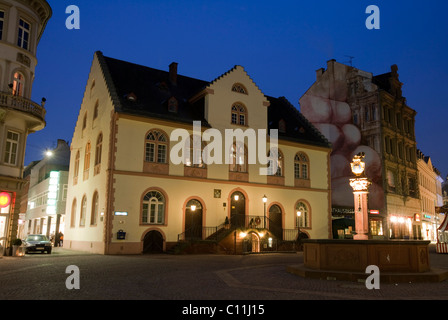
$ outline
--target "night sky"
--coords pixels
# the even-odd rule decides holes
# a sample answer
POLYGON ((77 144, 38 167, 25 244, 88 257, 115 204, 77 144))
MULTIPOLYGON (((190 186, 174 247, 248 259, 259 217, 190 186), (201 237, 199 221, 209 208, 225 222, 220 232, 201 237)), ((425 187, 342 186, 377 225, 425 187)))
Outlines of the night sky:
POLYGON ((25 164, 42 158, 45 149, 56 147, 57 138, 71 141, 94 53, 97 49, 107 56, 167 71, 170 62, 179 62, 178 73, 210 82, 236 65, 242 65, 264 94, 277 97, 284 96, 300 110, 299 99, 315 80, 315 70, 326 67, 326 62, 331 59, 347 64, 376 75, 389 72, 392 64, 398 64, 398 71, 408 105, 417 111, 416 124, 417 148, 430 157, 444 178, 448 173, 448 146, 447 142, 448 106, 446 101, 448 66, 447 60, 448 24, 448 1, 359 0, 329 1, 320 0, 310 1, 200 1, 104 0, 78 1, 48 0, 53 13, 39 44, 37 54, 38 62, 33 88, 33 101, 40 102, 42 97, 46 97, 47 123, 46 128, 29 136, 25 164), (380 30, 368 30, 364 24, 368 16, 365 12, 368 5, 376 5, 380 10, 380 30), (80 29, 67 30, 65 23, 69 15, 65 13, 68 5, 77 5, 80 10, 80 29))

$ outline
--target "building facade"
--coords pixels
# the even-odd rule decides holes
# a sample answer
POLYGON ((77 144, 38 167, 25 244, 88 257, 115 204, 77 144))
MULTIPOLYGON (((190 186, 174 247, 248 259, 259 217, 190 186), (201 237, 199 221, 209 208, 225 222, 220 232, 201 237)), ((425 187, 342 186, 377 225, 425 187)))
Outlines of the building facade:
POLYGON ((28 134, 38 131, 45 127, 45 116, 44 101, 37 103, 31 100, 31 95, 37 61, 36 55, 38 43, 51 16, 52 10, 45 0, 22 1, 0 0, 0 143, 0 244, 4 248, 11 247, 11 241, 17 237, 20 203, 22 195, 25 148, 28 134))
POLYGON ((24 231, 25 235, 32 234, 44 234, 50 239, 54 239, 59 232, 64 233, 65 223, 65 214, 68 185, 68 177, 70 157, 70 146, 65 140, 58 140, 57 147, 49 152, 47 156, 36 164, 33 164, 28 176, 29 184, 27 198, 27 207, 24 225, 24 231))
POLYGON ((138 254, 144 252, 162 252, 175 248, 179 241, 191 239, 201 240, 214 239, 216 247, 226 252, 241 252, 243 244, 249 244, 251 251, 258 251, 278 240, 296 240, 300 231, 303 236, 315 238, 328 238, 331 231, 329 220, 330 214, 329 143, 284 97, 276 98, 265 96, 241 66, 236 66, 212 81, 204 81, 177 74, 177 63, 172 63, 166 71, 154 69, 107 57, 96 51, 92 64, 72 142, 64 242, 64 247, 106 254, 138 254), (272 136, 262 136, 266 133, 278 132, 278 157, 273 157, 269 165, 259 159, 270 154, 268 150, 273 146, 272 136), (233 138, 222 140, 230 128, 233 133, 256 133, 256 141, 248 137, 240 145, 233 138), (255 147, 259 151, 256 159, 251 159, 255 147), (267 169, 271 173, 260 173, 260 169, 267 169))
POLYGON ((348 182, 351 175, 349 164, 354 155, 364 151, 366 163, 366 175, 372 182, 369 192, 369 233, 371 238, 420 238, 419 223, 413 216, 421 211, 419 190, 416 154, 416 142, 414 129, 416 112, 406 104, 406 100, 402 95, 402 84, 399 80, 397 65, 393 65, 390 72, 375 76, 371 73, 330 60, 327 64, 327 69, 316 70, 316 81, 304 94, 300 99, 301 112, 329 139, 333 147, 331 158, 333 229, 335 238, 337 229, 352 231, 354 227, 353 193, 348 182))

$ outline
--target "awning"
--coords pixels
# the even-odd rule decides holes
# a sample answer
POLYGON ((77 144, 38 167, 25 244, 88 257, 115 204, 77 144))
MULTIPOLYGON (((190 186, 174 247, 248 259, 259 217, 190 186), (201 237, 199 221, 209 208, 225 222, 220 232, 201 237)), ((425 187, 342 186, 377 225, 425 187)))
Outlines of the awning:
POLYGON ((448 227, 448 214, 445 214, 444 220, 440 226, 439 226, 438 230, 442 232, 447 231, 448 227))

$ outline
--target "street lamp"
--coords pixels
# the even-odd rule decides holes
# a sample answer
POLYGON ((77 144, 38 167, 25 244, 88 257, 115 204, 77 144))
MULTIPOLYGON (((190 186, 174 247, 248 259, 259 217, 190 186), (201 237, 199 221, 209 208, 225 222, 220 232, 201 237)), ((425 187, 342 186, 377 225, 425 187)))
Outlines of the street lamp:
POLYGON ((264 228, 266 228, 266 208, 267 198, 265 194, 262 199, 264 204, 264 228))

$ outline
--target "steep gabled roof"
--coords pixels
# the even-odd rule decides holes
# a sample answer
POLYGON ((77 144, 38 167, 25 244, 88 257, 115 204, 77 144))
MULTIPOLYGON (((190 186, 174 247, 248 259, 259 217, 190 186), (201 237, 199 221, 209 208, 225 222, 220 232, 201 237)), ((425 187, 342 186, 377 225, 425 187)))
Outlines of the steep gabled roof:
POLYGON ((274 98, 267 96, 270 103, 268 110, 268 129, 280 129, 279 126, 280 121, 284 121, 284 130, 278 130, 279 139, 287 140, 310 145, 314 145, 331 148, 331 144, 320 131, 313 126, 285 97, 274 98))
POLYGON ((108 57, 98 54, 109 89, 111 95, 117 112, 169 120, 177 122, 190 123, 195 120, 201 121, 203 126, 207 126, 207 122, 203 117, 203 112, 187 101, 193 96, 203 90, 209 83, 204 81, 180 75, 177 75, 176 84, 172 83, 169 78, 169 72, 156 69, 108 57), (177 112, 170 112, 168 106, 168 101, 174 97, 177 102, 177 112))
MULTIPOLYGON (((156 69, 108 57, 103 56, 101 52, 95 52, 102 69, 111 98, 116 112, 192 124, 192 121, 201 121, 201 126, 210 127, 204 116, 204 102, 190 102, 192 97, 196 96, 212 84, 230 72, 234 71, 238 66, 231 69, 211 82, 195 79, 177 74, 176 83, 171 83, 169 72, 156 69), (178 104, 178 112, 169 112, 168 107, 168 101, 174 97, 178 104)), ((265 96, 270 103, 268 110, 268 129, 279 129, 278 125, 280 120, 284 121, 286 130, 279 133, 279 139, 287 140, 300 143, 330 148, 332 144, 284 97, 277 98, 265 96)))

